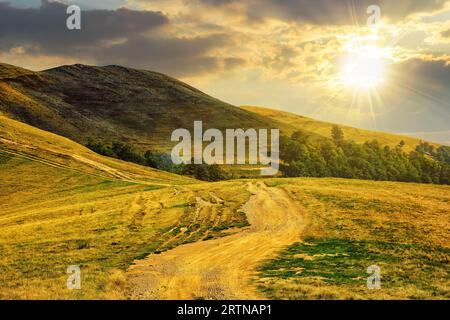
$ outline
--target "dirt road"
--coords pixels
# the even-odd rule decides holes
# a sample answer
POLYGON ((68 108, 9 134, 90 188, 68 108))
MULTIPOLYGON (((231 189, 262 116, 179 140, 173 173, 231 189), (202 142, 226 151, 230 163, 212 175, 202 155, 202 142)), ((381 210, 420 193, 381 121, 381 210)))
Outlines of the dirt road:
POLYGON ((253 194, 243 208, 251 225, 249 229, 234 235, 218 239, 198 242, 181 246, 161 254, 154 254, 143 260, 138 260, 128 269, 128 277, 133 289, 130 298, 137 299, 265 299, 251 284, 250 280, 256 268, 263 260, 276 255, 282 248, 299 240, 305 224, 302 208, 288 196, 286 192, 277 188, 270 188, 259 182, 255 184, 248 184, 248 190, 253 194))

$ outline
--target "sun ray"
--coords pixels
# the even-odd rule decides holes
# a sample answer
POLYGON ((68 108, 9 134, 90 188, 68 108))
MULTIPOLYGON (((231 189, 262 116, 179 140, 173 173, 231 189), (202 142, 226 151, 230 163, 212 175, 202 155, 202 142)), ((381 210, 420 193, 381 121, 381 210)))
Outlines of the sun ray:
POLYGON ((371 90, 367 89, 366 90, 368 103, 369 105, 369 109, 370 113, 369 113, 372 124, 372 127, 375 129, 377 129, 376 121, 375 116, 374 108, 372 100, 371 90))
POLYGON ((387 55, 384 49, 373 45, 368 45, 355 48, 351 47, 342 64, 342 70, 339 77, 344 86, 359 88, 369 88, 379 86, 384 80, 384 76, 386 64, 386 57, 387 55))

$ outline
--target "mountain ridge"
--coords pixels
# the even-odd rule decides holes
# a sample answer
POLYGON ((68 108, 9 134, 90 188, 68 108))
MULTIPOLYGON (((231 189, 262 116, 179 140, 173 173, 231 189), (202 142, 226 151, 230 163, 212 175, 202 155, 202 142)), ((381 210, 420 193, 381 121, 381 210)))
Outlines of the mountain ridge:
MULTIPOLYGON (((61 66, 37 72, 5 64, 0 64, 0 112, 11 118, 41 129, 61 135, 84 145, 91 137, 106 143, 118 141, 129 144, 142 151, 150 149, 166 152, 175 144, 170 141, 172 131, 179 128, 192 129, 194 121, 201 119, 205 128, 215 128, 222 130, 229 128, 280 128, 283 135, 289 135, 298 130, 307 132, 311 139, 329 139, 332 124, 277 110, 247 107, 237 107, 217 99, 183 82, 158 72, 134 69, 116 65, 109 65, 101 67, 78 64, 61 66)), ((405 137, 394 134, 382 133, 342 126, 347 137, 358 142, 380 138, 382 144, 396 145, 403 139, 406 143, 406 149, 411 150, 419 143, 420 139, 405 137)))
POLYGON ((170 143, 170 136, 172 131, 178 128, 190 128, 195 120, 203 120, 205 126, 221 129, 232 127, 268 127, 271 123, 264 118, 216 99, 182 82, 159 73, 116 66, 94 67, 78 64, 67 66, 0 79, 0 110, 7 116, 47 131, 53 132, 83 144, 91 137, 109 139, 105 142, 120 141, 129 143, 142 150, 149 148, 168 150, 170 143))

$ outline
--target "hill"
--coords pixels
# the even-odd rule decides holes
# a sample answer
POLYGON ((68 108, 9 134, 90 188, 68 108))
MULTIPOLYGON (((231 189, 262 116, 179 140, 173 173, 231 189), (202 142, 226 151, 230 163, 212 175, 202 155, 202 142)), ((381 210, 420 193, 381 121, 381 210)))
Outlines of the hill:
MULTIPOLYGON (((82 65, 63 66, 39 72, 34 72, 12 66, 1 64, 0 69, 0 112, 9 117, 68 138, 85 145, 89 138, 99 139, 104 143, 119 142, 130 144, 142 151, 149 149, 167 152, 173 144, 170 140, 171 132, 178 128, 192 129, 194 120, 202 120, 205 128, 217 128, 221 130, 228 128, 280 128, 283 134, 289 135, 296 130, 307 132, 312 139, 319 140, 329 138, 332 124, 318 121, 304 117, 275 110, 251 107, 239 108, 211 97, 180 81, 159 73, 116 66, 99 67, 82 65)), ((359 142, 377 139, 383 144, 396 145, 403 139, 406 143, 406 149, 411 150, 420 143, 418 139, 352 128, 344 127, 345 136, 359 142)))
POLYGON ((126 298, 126 281, 124 273, 133 261, 154 252, 167 250, 178 245, 207 238, 212 239, 234 233, 247 225, 245 217, 238 209, 248 197, 243 182, 229 182, 224 190, 217 190, 219 186, 206 185, 196 180, 101 156, 66 138, 36 128, 0 115, 0 172, 2 177, 0 187, 0 299, 31 299, 126 298), (71 265, 79 265, 82 271, 82 291, 71 291, 66 288, 67 275, 66 270, 71 265), (227 207, 222 206, 216 199, 219 191, 221 202, 227 201, 227 207))
POLYGON ((29 74, 33 74, 35 72, 26 69, 7 64, 1 63, 0 64, 0 79, 11 78, 17 77, 17 76, 29 74))
MULTIPOLYGON (((307 132, 313 136, 316 135, 326 138, 330 138, 331 128, 336 124, 317 120, 288 112, 256 106, 241 106, 243 110, 249 111, 278 122, 282 124, 282 126, 287 134, 294 132, 292 131, 301 130, 307 132)), ((391 147, 396 147, 402 139, 405 143, 404 151, 410 151, 414 150, 416 146, 420 144, 421 140, 416 138, 383 132, 371 131, 347 126, 339 125, 343 131, 346 139, 351 140, 357 143, 363 143, 375 139, 379 141, 381 145, 387 145, 391 147)), ((431 145, 440 146, 436 142, 431 145)))
POLYGON ((117 66, 95 67, 80 65, 70 65, 39 72, 22 72, 11 67, 0 69, 0 110, 7 116, 34 126, 69 138, 80 143, 85 144, 89 138, 97 138, 106 143, 116 141, 128 143, 141 150, 151 149, 166 150, 171 143, 170 138, 172 131, 178 128, 192 128, 195 120, 202 120, 205 127, 222 129, 229 128, 257 128, 270 127, 271 123, 259 115, 240 109, 211 97, 186 84, 162 74, 117 66))
MULTIPOLYGON (((140 166, 139 165, 99 155, 88 149, 68 139, 49 132, 44 131, 14 120, 8 118, 4 116, 0 116, 0 150, 3 156, 14 157, 25 159, 70 172, 77 172, 84 175, 89 175, 104 179, 113 180, 120 180, 134 183, 159 184, 165 185, 169 183, 173 183, 182 184, 195 182, 195 180, 162 171, 140 166)), ((20 172, 20 167, 16 169, 20 172)))

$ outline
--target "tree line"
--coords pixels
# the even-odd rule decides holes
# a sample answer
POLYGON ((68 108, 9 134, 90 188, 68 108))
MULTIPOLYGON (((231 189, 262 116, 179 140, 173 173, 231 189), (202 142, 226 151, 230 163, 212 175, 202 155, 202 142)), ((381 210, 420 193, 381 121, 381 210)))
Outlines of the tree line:
MULTIPOLYGON (((450 147, 445 146, 435 147, 426 142, 422 142, 416 146, 415 150, 408 153, 404 151, 405 141, 400 141, 396 147, 382 146, 376 139, 360 144, 345 139, 343 131, 339 126, 333 126, 331 132, 331 139, 326 139, 322 141, 312 141, 307 133, 300 131, 294 132, 290 137, 280 136, 280 171, 284 177, 333 177, 355 179, 443 184, 450 184, 450 147)), ((195 164, 174 165, 169 154, 149 150, 141 154, 130 145, 119 142, 108 144, 89 139, 86 147, 100 154, 177 174, 186 175, 205 181, 218 181, 232 178, 229 174, 222 170, 219 165, 195 164)))
POLYGON ((217 165, 199 164, 201 165, 188 164, 174 165, 169 154, 149 150, 142 154, 136 150, 133 146, 119 142, 114 142, 110 144, 103 143, 90 138, 86 146, 93 151, 99 154, 134 163, 173 173, 190 176, 203 181, 217 181, 229 179, 229 176, 217 165))
POLYGON ((285 177, 334 177, 373 180, 444 184, 450 184, 450 147, 443 146, 436 148, 425 142, 419 144, 414 151, 408 153, 403 150, 405 145, 403 140, 396 147, 382 146, 376 139, 360 144, 345 139, 342 129, 333 125, 331 133, 332 139, 320 142, 311 142, 308 135, 301 131, 294 132, 290 137, 282 136, 280 143, 280 158, 282 163, 280 169, 285 177))

